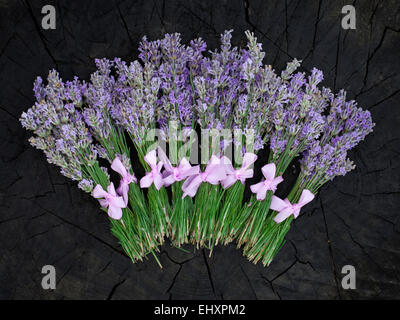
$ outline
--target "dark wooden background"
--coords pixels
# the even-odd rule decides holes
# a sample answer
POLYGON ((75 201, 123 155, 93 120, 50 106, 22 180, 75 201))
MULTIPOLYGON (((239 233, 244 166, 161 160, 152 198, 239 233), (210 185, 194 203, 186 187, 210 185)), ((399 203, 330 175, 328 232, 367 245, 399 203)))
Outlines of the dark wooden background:
POLYGON ((0 298, 9 299, 320 299, 400 298, 400 108, 399 104, 400 90, 400 2, 395 0, 347 1, 276 0, 174 1, 149 0, 137 1, 12 1, 0 0, 0 298), (153 259, 133 265, 110 234, 108 219, 99 211, 97 202, 79 190, 75 184, 60 175, 57 169, 46 162, 42 153, 30 147, 27 141, 29 134, 21 128, 17 118, 33 103, 32 83, 37 74, 45 78, 49 69, 56 68, 65 80, 77 75, 86 80, 94 69, 94 58, 118 56, 127 59, 136 58, 138 43, 143 35, 155 40, 167 32, 181 32, 186 41, 198 36, 202 36, 213 50, 218 44, 218 36, 223 30, 234 28, 233 43, 239 45, 245 44, 244 30, 254 30, 267 53, 265 61, 279 71, 294 57, 304 60, 304 69, 309 70, 314 66, 325 71, 324 85, 335 89, 346 88, 349 96, 371 111, 376 125, 374 132, 351 154, 358 168, 345 177, 338 178, 324 187, 317 198, 295 222, 287 237, 288 241, 269 268, 249 263, 234 246, 218 247, 211 258, 202 250, 185 253, 167 245, 163 247, 160 257, 165 269, 160 270, 153 259), (46 291, 41 288, 41 267, 48 264, 54 265, 57 272, 57 289, 46 291), (57 11, 56 30, 42 30, 41 25, 41 7, 46 4, 54 4, 57 11), (341 8, 347 4, 354 4, 357 16, 356 30, 343 30, 341 26, 341 8), (343 290, 341 286, 343 265, 354 265, 357 273, 357 290, 343 290))

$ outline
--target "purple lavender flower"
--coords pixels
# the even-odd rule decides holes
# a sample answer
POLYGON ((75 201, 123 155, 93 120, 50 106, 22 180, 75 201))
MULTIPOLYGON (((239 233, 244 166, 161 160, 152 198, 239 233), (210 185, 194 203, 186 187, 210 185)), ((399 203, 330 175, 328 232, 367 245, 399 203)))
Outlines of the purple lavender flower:
POLYGON ((89 179, 83 179, 78 183, 78 187, 82 190, 88 193, 90 193, 92 192, 94 187, 94 183, 93 180, 89 179))
POLYGON ((369 112, 356 107, 356 103, 352 101, 345 102, 346 94, 342 89, 336 96, 332 95, 329 90, 325 90, 323 95, 331 105, 330 112, 326 117, 322 127, 322 135, 319 140, 315 139, 304 153, 301 161, 302 175, 303 181, 317 181, 322 184, 332 179, 337 176, 344 175, 349 171, 354 169, 354 165, 347 157, 347 152, 364 139, 367 134, 371 132, 374 125, 369 112))
POLYGON ((96 161, 97 154, 92 147, 92 137, 84 123, 82 117, 77 109, 82 102, 81 89, 79 81, 76 78, 71 82, 64 83, 55 70, 50 71, 47 79, 48 83, 44 86, 42 80, 38 78, 35 82, 35 95, 38 101, 28 111, 23 113, 20 120, 23 127, 34 132, 34 136, 29 139, 32 146, 44 151, 48 162, 60 166, 62 174, 74 180, 81 181, 84 177, 81 168, 83 164, 90 164, 96 161))

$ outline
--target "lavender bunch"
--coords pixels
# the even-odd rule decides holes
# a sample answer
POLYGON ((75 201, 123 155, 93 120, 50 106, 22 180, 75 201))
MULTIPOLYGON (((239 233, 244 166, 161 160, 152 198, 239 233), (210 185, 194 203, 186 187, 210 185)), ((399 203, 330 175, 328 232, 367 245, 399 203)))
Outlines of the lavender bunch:
MULTIPOLYGON (((107 59, 95 59, 97 69, 91 76, 90 82, 86 84, 83 92, 84 102, 81 108, 83 117, 92 134, 100 145, 99 149, 99 156, 105 159, 111 164, 116 157, 120 158, 129 174, 134 175, 130 161, 130 151, 127 145, 123 129, 112 120, 111 113, 115 113, 115 99, 118 97, 117 82, 111 74, 114 62, 107 59)), ((162 243, 162 237, 153 232, 153 226, 151 220, 151 215, 143 192, 136 183, 130 183, 128 196, 130 206, 135 217, 135 227, 138 233, 139 241, 144 248, 148 251, 157 250, 157 246, 162 243)), ((121 63, 118 58, 116 63, 121 63)))
MULTIPOLYGON (((237 69, 231 75, 233 83, 240 83, 232 88, 237 93, 236 102, 232 111, 233 116, 232 125, 234 132, 233 144, 237 150, 234 154, 237 160, 236 166, 241 164, 240 161, 247 150, 257 152, 270 142, 274 127, 278 123, 274 117, 279 117, 281 109, 287 98, 285 92, 282 88, 284 81, 290 79, 292 74, 299 64, 295 59, 282 74, 282 78, 278 77, 269 65, 263 65, 264 54, 262 47, 253 34, 247 31, 246 35, 248 39, 247 49, 242 49, 237 65, 237 69)), ((225 243, 231 242, 245 227, 248 222, 250 214, 253 209, 246 204, 242 207, 242 202, 245 185, 238 180, 234 185, 227 190, 219 217, 217 232, 215 236, 216 244, 220 239, 225 243)), ((257 213, 251 217, 253 224, 257 219, 257 213)), ((259 205, 253 196, 252 200, 255 206, 259 205)), ((263 220, 262 216, 259 220, 263 220)))
MULTIPOLYGON (((44 152, 49 163, 54 164, 61 168, 61 173, 71 179, 78 182, 78 187, 91 194, 95 185, 99 185, 104 189, 111 185, 110 178, 106 168, 99 166, 98 155, 101 147, 95 143, 93 136, 88 129, 80 109, 83 104, 83 93, 86 89, 86 85, 79 82, 77 78, 72 81, 63 82, 57 72, 52 70, 47 78, 48 84, 44 87, 42 79, 38 77, 34 85, 34 92, 37 101, 34 106, 22 114, 20 120, 23 127, 33 132, 34 136, 29 139, 31 145, 44 152)), ((121 219, 110 219, 113 234, 118 238, 120 243, 129 257, 134 261, 141 260, 147 252, 143 249, 137 236, 133 214, 129 208, 123 208, 121 219)))
MULTIPOLYGON (((365 111, 357 107, 355 101, 345 101, 346 93, 342 89, 335 97, 329 89, 322 89, 324 100, 324 105, 330 105, 329 115, 324 116, 324 122, 322 128, 321 137, 313 140, 302 154, 301 165, 301 171, 295 184, 288 196, 288 200, 292 203, 298 201, 303 190, 310 190, 314 195, 327 182, 332 180, 337 176, 342 176, 355 168, 354 164, 347 156, 347 152, 354 147, 366 137, 372 130, 374 125, 369 111, 365 111)), ((267 220, 264 225, 262 235, 256 243, 245 253, 249 259, 255 262, 262 260, 264 265, 269 265, 284 242, 285 235, 289 231, 293 216, 291 216, 281 223, 277 224, 273 219, 276 215, 274 211, 270 211, 267 220)))
MULTIPOLYGON (((216 51, 211 53, 211 58, 204 58, 201 67, 201 73, 193 78, 193 84, 196 94, 195 107, 197 118, 197 123, 201 131, 201 159, 203 164, 202 169, 205 170, 205 165, 213 155, 221 157, 226 146, 231 144, 231 132, 229 132, 227 137, 222 137, 222 142, 220 134, 223 129, 230 128, 233 118, 233 106, 236 102, 238 97, 237 92, 240 86, 240 80, 233 76, 239 71, 240 63, 240 55, 237 48, 231 48, 231 31, 226 31, 221 37, 221 43, 220 52, 216 51)), ((208 240, 208 246, 212 249, 214 238, 214 230, 217 224, 219 208, 223 194, 223 190, 220 186, 203 183, 197 192, 190 228, 191 237, 191 241, 199 246, 204 244, 208 240)))
MULTIPOLYGON (((255 153, 263 147, 268 138, 269 116, 268 118, 269 107, 265 100, 266 82, 268 82, 268 70, 263 69, 262 62, 265 55, 260 44, 251 32, 246 32, 248 42, 247 49, 240 50, 236 47, 232 47, 231 42, 231 30, 221 35, 221 44, 220 51, 213 52, 211 58, 205 63, 206 69, 204 75, 194 80, 200 97, 198 102, 199 123, 205 133, 214 129, 229 128, 233 130, 227 133, 234 135, 229 139, 223 136, 221 143, 214 152, 218 154, 224 154, 226 147, 232 146, 234 166, 237 170, 242 163, 243 156, 247 151, 255 153)), ((220 241, 228 242, 238 211, 241 206, 244 192, 244 183, 238 181, 225 190, 219 187, 213 187, 220 196, 215 198, 217 202, 214 216, 210 219, 216 223, 210 225, 210 230, 207 231, 211 248, 220 241), (223 200, 218 211, 218 206, 221 196, 223 200)))
MULTIPOLYGON (((314 139, 318 138, 323 127, 324 120, 322 114, 326 106, 324 94, 316 87, 323 79, 322 72, 314 68, 307 79, 303 72, 292 73, 300 65, 298 60, 293 60, 282 73, 280 77, 276 75, 270 78, 272 90, 267 93, 272 97, 274 103, 270 111, 272 126, 270 137, 270 150, 268 162, 276 165, 275 177, 281 177, 294 158, 307 149, 314 139)), ((251 198, 249 206, 244 206, 235 229, 239 230, 238 241, 239 246, 246 242, 245 251, 259 239, 262 227, 267 215, 274 191, 269 189, 262 201, 257 200, 255 196, 251 198)))
MULTIPOLYGON (((254 63, 254 67, 244 63, 250 54, 258 61, 262 60, 263 54, 250 33, 247 34, 252 43, 249 44, 249 51, 240 52, 238 48, 231 45, 231 30, 221 34, 221 48, 211 53, 211 58, 204 57, 202 65, 202 73, 194 78, 193 83, 196 94, 196 108, 197 122, 202 134, 201 139, 202 163, 207 162, 213 155, 222 159, 228 148, 235 147, 236 161, 240 166, 244 148, 243 142, 247 135, 251 142, 250 148, 254 145, 252 137, 253 133, 253 121, 258 115, 252 112, 248 122, 244 123, 243 113, 250 110, 254 106, 246 103, 246 90, 252 86, 247 82, 253 82, 251 72, 255 72, 258 62, 254 63), (232 137, 233 127, 236 134, 232 137)), ((243 189, 241 184, 235 185, 235 191, 230 190, 226 192, 219 185, 202 184, 199 189, 195 201, 194 214, 191 223, 192 242, 202 245, 207 241, 210 248, 216 245, 228 226, 228 221, 234 214, 231 209, 236 207, 232 201, 242 204, 243 189), (225 198, 229 200, 220 201, 225 198)), ((260 141, 260 133, 256 136, 260 141)))
MULTIPOLYGON (((110 105, 107 109, 107 120, 114 122, 118 132, 115 146, 125 146, 125 137, 123 133, 126 130, 139 156, 139 161, 146 170, 151 169, 144 159, 146 151, 152 143, 147 134, 156 128, 156 124, 154 116, 160 84, 160 79, 155 76, 153 65, 147 64, 143 67, 137 60, 128 65, 122 59, 117 58, 112 61, 106 60, 106 67, 104 72, 99 68, 100 74, 104 77, 105 91, 110 105), (110 74, 114 71, 116 74, 116 78, 110 74)), ((138 210, 138 216, 141 220, 146 238, 155 243, 162 244, 164 241, 164 236, 167 229, 167 218, 166 213, 169 207, 167 193, 163 190, 157 191, 154 186, 151 186, 146 200, 142 190, 136 185, 129 189, 130 195, 130 202, 132 206, 139 205, 138 210)), ((129 150, 125 148, 124 152, 130 157, 129 150)), ((94 93, 100 91, 95 88, 94 93)))
MULTIPOLYGON (((183 158, 190 159, 192 138, 195 133, 193 130, 196 124, 197 116, 194 104, 196 94, 194 90, 193 78, 200 74, 203 62, 202 54, 207 46, 201 38, 192 40, 188 46, 181 44, 180 34, 165 34, 164 40, 148 41, 146 37, 143 38, 139 48, 140 53, 139 57, 146 66, 151 65, 154 69, 154 75, 159 81, 159 98, 154 104, 155 112, 154 117, 160 129, 160 138, 163 143, 168 143, 169 160, 173 166, 181 162, 183 158)), ((189 197, 182 199, 182 187, 183 181, 177 181, 171 185, 172 194, 171 209, 168 216, 169 232, 174 243, 179 246, 188 241, 190 216, 193 210, 193 202, 189 197)))

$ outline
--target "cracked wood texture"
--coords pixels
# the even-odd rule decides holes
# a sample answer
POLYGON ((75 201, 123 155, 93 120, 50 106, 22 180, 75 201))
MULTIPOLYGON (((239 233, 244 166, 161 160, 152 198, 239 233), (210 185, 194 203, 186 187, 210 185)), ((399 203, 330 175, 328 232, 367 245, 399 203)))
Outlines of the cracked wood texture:
POLYGON ((0 1, 0 134, 0 298, 9 299, 335 299, 400 298, 400 215, 400 110, 399 106, 400 90, 400 2, 393 0, 352 1, 250 0, 161 1, 157 0, 127 1, 0 1), (29 135, 18 123, 19 115, 33 104, 32 83, 36 76, 46 77, 49 69, 56 68, 66 81, 76 75, 87 80, 94 69, 94 57, 118 57, 129 60, 136 58, 138 43, 143 35, 155 40, 167 32, 181 32, 185 41, 202 36, 211 48, 217 48, 219 33, 232 28, 234 45, 245 45, 244 30, 253 30, 266 51, 265 61, 279 71, 294 57, 303 60, 303 68, 308 71, 314 66, 325 71, 324 85, 335 89, 346 88, 349 97, 357 100, 362 107, 370 110, 376 125, 374 132, 350 154, 357 166, 354 171, 327 184, 292 226, 285 245, 268 269, 248 262, 234 246, 218 246, 210 259, 206 251, 187 246, 189 254, 167 245, 163 246, 160 258, 164 268, 160 270, 152 257, 142 263, 132 264, 111 234, 107 218, 98 208, 97 202, 79 190, 76 185, 59 174, 57 168, 47 163, 42 153, 30 147, 27 141, 29 135), (57 289, 46 291, 41 288, 41 267, 49 264, 55 266, 57 273, 57 289), (41 7, 47 4, 55 5, 57 15, 56 30, 42 30, 41 25, 41 7), (341 25, 341 8, 348 3, 355 6, 357 19, 356 30, 342 30, 341 25), (343 265, 353 265, 357 273, 356 290, 344 290, 341 285, 343 265))

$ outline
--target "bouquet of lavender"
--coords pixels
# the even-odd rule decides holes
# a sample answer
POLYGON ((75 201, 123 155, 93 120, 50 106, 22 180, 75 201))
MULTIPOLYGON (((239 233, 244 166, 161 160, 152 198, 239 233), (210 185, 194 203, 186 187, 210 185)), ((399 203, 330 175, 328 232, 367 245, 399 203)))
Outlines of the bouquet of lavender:
POLYGON ((95 84, 97 79, 97 73, 92 77, 93 83, 89 85, 79 82, 77 78, 70 82, 63 83, 56 71, 51 71, 47 79, 49 83, 44 87, 41 77, 36 80, 34 88, 35 96, 37 101, 34 106, 21 116, 21 124, 35 135, 29 139, 31 144, 45 153, 48 162, 60 166, 62 175, 79 182, 78 187, 98 198, 103 210, 107 211, 111 221, 113 233, 119 240, 126 253, 133 261, 142 260, 145 255, 157 249, 153 233, 147 228, 143 227, 142 218, 147 209, 145 199, 140 189, 131 186, 129 196, 135 199, 131 207, 127 207, 128 197, 126 192, 126 186, 137 180, 131 171, 128 151, 122 132, 113 127, 105 111, 107 102, 105 97, 99 98, 103 92, 96 91, 95 84), (111 167, 123 175, 117 194, 106 167, 100 165, 99 158, 114 159, 111 167), (98 94, 98 104, 91 105, 90 96, 95 100, 94 94, 98 94), (84 96, 89 97, 86 103, 84 96))
POLYGON ((302 154, 301 165, 301 171, 287 199, 283 200, 273 195, 268 216, 264 223, 261 237, 254 243, 245 249, 245 253, 249 259, 255 262, 262 259, 264 265, 269 265, 283 243, 284 238, 290 227, 292 220, 298 216, 302 206, 313 200, 314 196, 320 187, 337 176, 344 175, 355 167, 352 162, 347 156, 347 151, 351 149, 364 139, 366 135, 372 131, 373 125, 369 112, 356 107, 355 101, 345 101, 346 94, 342 89, 336 96, 326 89, 320 94, 321 104, 325 106, 330 106, 329 114, 324 116, 321 131, 321 136, 309 143, 302 154))
POLYGON ((221 34, 221 48, 206 54, 206 43, 201 38, 193 40, 187 45, 181 44, 180 34, 167 34, 162 40, 148 41, 145 36, 139 46, 139 60, 127 63, 118 58, 96 60, 96 70, 88 82, 78 80, 63 82, 55 70, 49 73, 46 86, 39 77, 34 84, 37 103, 20 117, 22 125, 33 132, 30 143, 44 152, 49 162, 60 167, 63 175, 78 182, 78 186, 98 200, 102 209, 108 212, 113 232, 132 261, 141 260, 151 252, 158 261, 156 254, 167 236, 176 247, 188 242, 212 250, 215 245, 235 241, 249 260, 269 265, 282 245, 293 219, 298 216, 301 208, 312 200, 320 187, 336 176, 345 174, 354 167, 346 153, 361 141, 374 128, 369 112, 356 107, 355 101, 346 102, 344 90, 335 95, 329 89, 317 87, 323 79, 322 72, 314 68, 309 75, 295 70, 301 65, 295 58, 279 76, 270 66, 263 64, 264 52, 252 33, 246 31, 247 47, 241 49, 231 45, 231 30, 221 34), (274 195, 288 166, 300 156, 301 171, 288 197, 283 200, 274 195), (268 162, 261 164, 262 181, 246 186, 246 180, 253 177, 257 154, 260 149, 268 150, 268 162), (121 179, 116 190, 110 174, 111 170, 118 173, 121 179), (147 172, 138 180, 132 170, 139 165, 147 172), (253 194, 248 200, 243 197, 247 187, 253 194))

